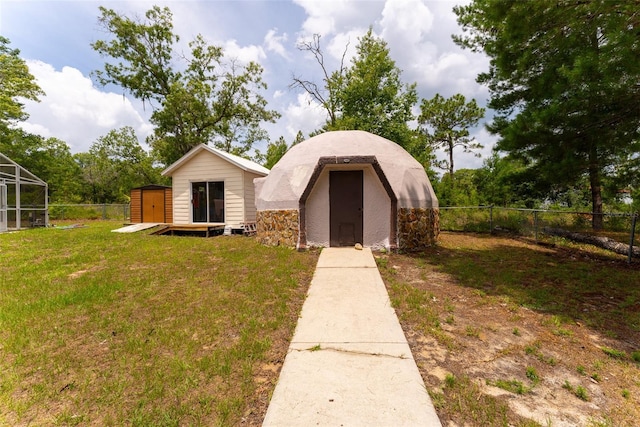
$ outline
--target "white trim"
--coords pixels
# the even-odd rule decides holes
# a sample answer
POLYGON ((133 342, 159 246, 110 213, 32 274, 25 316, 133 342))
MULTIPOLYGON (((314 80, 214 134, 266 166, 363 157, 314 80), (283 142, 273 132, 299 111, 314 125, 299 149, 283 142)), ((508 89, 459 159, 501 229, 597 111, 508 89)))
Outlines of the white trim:
POLYGON ((249 160, 203 144, 199 144, 174 163, 161 172, 163 176, 170 176, 179 168, 200 152, 205 150, 234 165, 245 171, 253 172, 262 176, 267 176, 269 173, 269 169, 249 160))
POLYGON ((189 200, 189 224, 207 225, 210 224, 227 224, 227 198, 227 190, 226 179, 196 179, 192 180, 189 180, 189 193, 190 191, 189 200), (223 182, 224 197, 223 202, 224 204, 223 209, 224 223, 206 221, 204 222, 195 222, 193 216, 193 183, 201 183, 203 182, 207 185, 205 185, 206 191, 207 214, 207 219, 209 219, 209 183, 223 182))

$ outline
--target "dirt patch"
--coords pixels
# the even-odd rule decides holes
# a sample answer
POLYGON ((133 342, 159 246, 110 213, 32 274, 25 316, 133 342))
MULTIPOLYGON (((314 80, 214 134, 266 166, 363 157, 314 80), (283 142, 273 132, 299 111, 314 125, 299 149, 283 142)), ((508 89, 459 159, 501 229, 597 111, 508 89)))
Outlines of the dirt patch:
POLYGON ((634 426, 640 418, 640 368, 632 358, 640 348, 640 327, 637 323, 639 291, 624 290, 624 283, 600 284, 596 271, 608 276, 612 282, 622 282, 639 277, 640 265, 629 266, 622 260, 574 249, 540 246, 533 243, 505 238, 455 234, 443 234, 440 247, 420 255, 379 255, 379 265, 417 363, 444 426, 475 425, 479 422, 450 401, 454 397, 450 387, 456 377, 468 379, 467 388, 477 388, 479 397, 491 396, 500 404, 506 405, 506 415, 498 421, 484 421, 482 425, 496 425, 508 420, 509 425, 537 425, 570 426, 593 425, 634 426), (621 355, 615 358, 605 353, 605 349, 614 349, 621 355))

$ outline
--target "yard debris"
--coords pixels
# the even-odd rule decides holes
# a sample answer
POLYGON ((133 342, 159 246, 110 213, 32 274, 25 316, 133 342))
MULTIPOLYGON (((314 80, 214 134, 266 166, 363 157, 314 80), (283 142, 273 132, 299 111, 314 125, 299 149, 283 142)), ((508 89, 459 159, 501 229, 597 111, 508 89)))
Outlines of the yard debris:
MULTIPOLYGON (((629 253, 629 245, 617 241, 608 237, 577 233, 558 228, 545 227, 544 231, 549 234, 567 238, 574 241, 590 244, 612 251, 617 254, 626 255, 629 253)), ((640 256, 640 247, 633 247, 633 255, 640 256)))
POLYGON ((83 224, 70 224, 72 225, 58 226, 54 225, 53 229, 54 228, 57 229, 63 229, 63 230, 80 228, 84 228, 89 227, 83 224))

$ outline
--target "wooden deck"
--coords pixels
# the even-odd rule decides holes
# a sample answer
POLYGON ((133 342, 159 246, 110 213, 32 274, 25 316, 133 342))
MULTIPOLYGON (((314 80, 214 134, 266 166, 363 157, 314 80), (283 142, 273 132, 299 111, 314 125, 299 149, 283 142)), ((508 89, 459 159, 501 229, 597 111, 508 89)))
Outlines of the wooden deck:
POLYGON ((252 236, 256 234, 257 231, 256 222, 247 222, 234 227, 230 226, 227 226, 223 223, 193 224, 155 224, 159 227, 150 234, 157 235, 197 235, 207 237, 215 236, 225 234, 238 234, 248 236, 252 236))
POLYGON ((225 224, 164 224, 150 234, 159 235, 198 235, 206 237, 209 237, 223 234, 225 228, 225 224))

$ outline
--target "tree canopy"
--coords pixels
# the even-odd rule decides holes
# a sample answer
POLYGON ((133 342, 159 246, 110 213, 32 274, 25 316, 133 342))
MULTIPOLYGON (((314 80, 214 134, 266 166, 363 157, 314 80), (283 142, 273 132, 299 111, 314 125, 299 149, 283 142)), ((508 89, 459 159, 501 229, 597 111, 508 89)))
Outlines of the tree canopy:
POLYGON ((498 112, 489 129, 500 136, 498 148, 522 159, 533 172, 529 176, 550 189, 552 185, 573 186, 586 176, 590 185, 594 229, 602 228, 602 183, 621 159, 637 153, 640 127, 640 28, 637 2, 613 2, 602 0, 579 2, 552 0, 525 2, 514 0, 476 0, 469 4, 453 8, 466 34, 454 38, 459 45, 478 51, 484 51, 491 59, 489 71, 479 75, 478 81, 488 85, 491 93, 490 107, 498 112))
POLYGON ((19 128, 14 128, 0 133, 0 152, 4 154, 43 180, 48 183, 49 197, 54 201, 79 202, 83 201, 79 196, 81 188, 80 179, 80 170, 74 160, 69 147, 65 142, 55 138, 44 138, 38 135, 30 134, 19 128))
POLYGON ((322 70, 323 80, 322 85, 294 76, 292 87, 304 90, 326 110, 327 120, 321 129, 315 132, 338 130, 364 130, 396 142, 412 154, 430 172, 433 155, 423 135, 410 125, 415 118, 412 110, 418 99, 415 83, 409 84, 404 83, 401 78, 402 72, 391 57, 389 47, 384 40, 374 35, 370 27, 368 32, 357 41, 356 53, 348 66, 344 64, 346 49, 336 70, 330 71, 326 63, 320 44, 320 35, 315 35, 312 41, 302 43, 298 49, 311 53, 322 70))
POLYGON ((85 184, 84 198, 96 203, 128 202, 130 189, 147 184, 156 184, 162 182, 159 169, 153 166, 153 160, 140 146, 134 131, 130 126, 110 131, 105 135, 98 138, 92 145, 88 153, 79 153, 75 157, 81 168, 83 180, 85 184))
POLYGON ((270 142, 267 147, 267 151, 264 156, 263 163, 266 168, 271 169, 286 153, 288 149, 301 142, 305 139, 301 131, 298 131, 296 136, 290 145, 288 145, 284 137, 280 135, 279 139, 274 142, 270 142))
POLYGON ((10 42, 7 38, 0 36, 0 131, 6 132, 9 126, 19 121, 23 121, 27 119, 28 115, 24 110, 24 105, 20 99, 39 101, 39 96, 44 95, 44 93, 36 82, 34 76, 30 73, 26 62, 19 56, 20 51, 9 47, 10 42))
POLYGON ((128 91, 135 97, 151 105, 153 111, 150 121, 155 125, 154 133, 149 142, 154 151, 165 164, 172 163, 198 144, 211 142, 219 148, 240 155, 246 155, 255 141, 266 138, 266 134, 259 128, 263 121, 274 121, 279 115, 275 111, 267 110, 267 102, 260 93, 267 86, 262 79, 262 68, 253 61, 243 65, 234 59, 225 59, 222 47, 209 45, 202 36, 198 34, 189 44, 190 56, 176 53, 176 46, 181 38, 173 32, 172 14, 169 8, 154 7, 146 12, 144 20, 134 19, 121 15, 110 9, 100 7, 101 15, 98 23, 112 36, 112 40, 98 40, 90 45, 101 55, 119 62, 105 63, 104 70, 95 71, 94 75, 101 84, 116 84, 128 91))
POLYGON ((333 125, 328 126, 329 130, 350 129, 365 130, 393 141, 406 148, 410 147, 416 135, 409 126, 409 122, 414 119, 412 108, 418 101, 416 84, 404 84, 401 79, 401 71, 391 57, 387 44, 383 39, 375 37, 371 29, 360 39, 356 49, 358 54, 351 60, 351 66, 345 70, 344 76, 335 75, 336 84, 341 114, 333 125))
POLYGON ((481 144, 470 137, 469 128, 475 126, 484 116, 484 108, 479 107, 474 99, 468 102, 463 94, 458 94, 446 99, 437 93, 431 100, 423 99, 420 106, 421 112, 417 121, 424 126, 422 130, 427 136, 429 143, 436 149, 443 149, 449 157, 446 167, 452 180, 454 173, 454 160, 453 151, 455 147, 460 147, 466 152, 483 148, 481 144))

